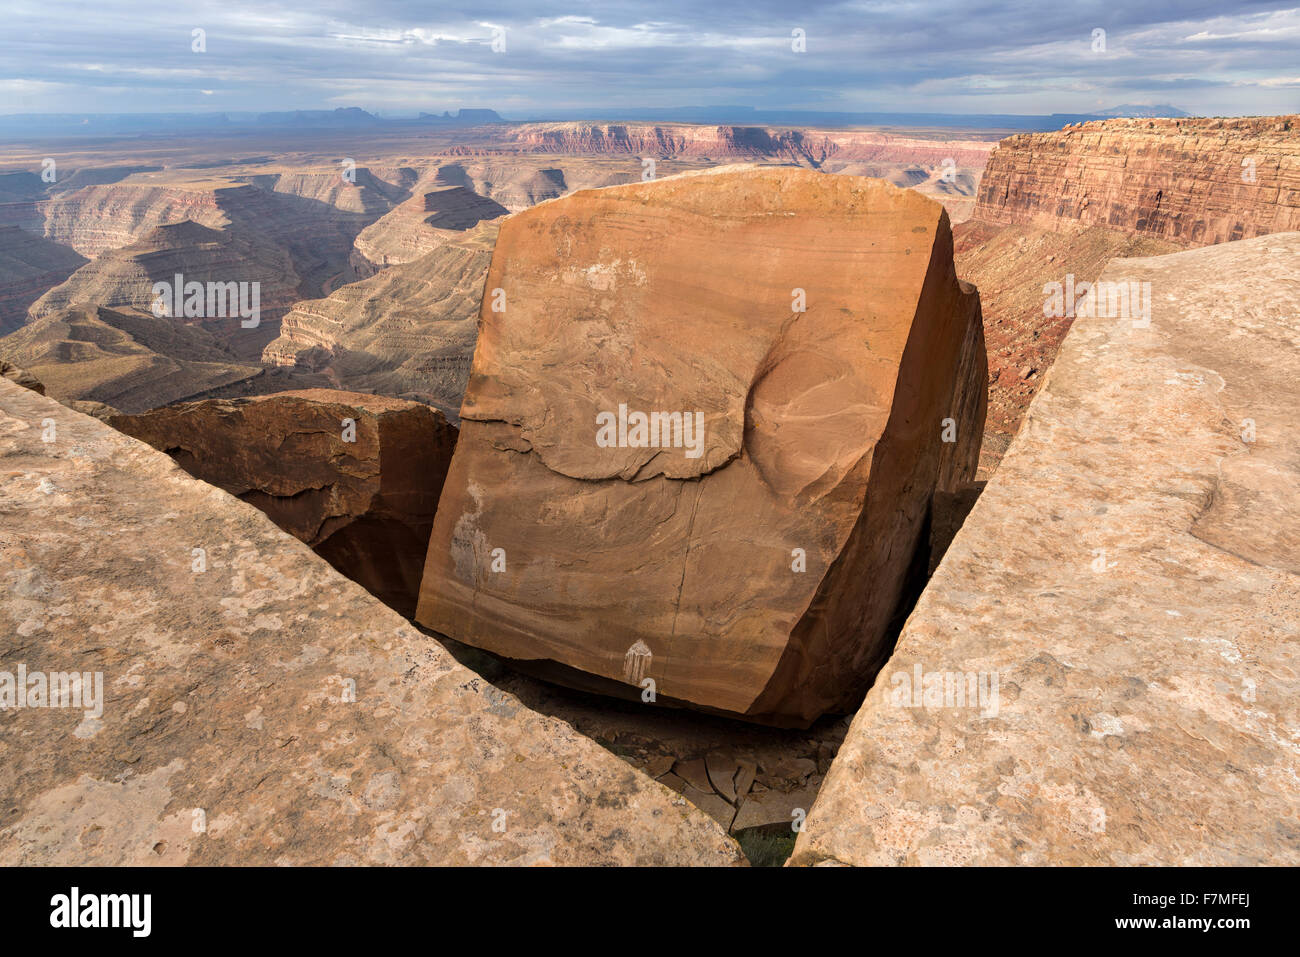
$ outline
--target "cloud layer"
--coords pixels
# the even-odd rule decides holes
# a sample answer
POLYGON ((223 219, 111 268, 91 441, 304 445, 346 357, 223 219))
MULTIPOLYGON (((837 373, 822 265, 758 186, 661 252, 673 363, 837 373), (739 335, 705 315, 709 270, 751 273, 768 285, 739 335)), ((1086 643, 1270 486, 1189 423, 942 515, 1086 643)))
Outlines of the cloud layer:
POLYGON ((253 111, 358 106, 387 113, 489 106, 510 117, 562 114, 565 109, 619 109, 734 104, 770 109, 971 113, 1085 112, 1122 103, 1169 103, 1199 115, 1300 112, 1300 9, 1274 3, 1155 0, 1146 3, 906 2, 777 3, 766 0, 602 2, 593 15, 543 3, 487 2, 451 6, 395 0, 258 3, 229 0, 180 4, 140 0, 109 5, 9 0, 0 45, 0 96, 7 112, 253 111))

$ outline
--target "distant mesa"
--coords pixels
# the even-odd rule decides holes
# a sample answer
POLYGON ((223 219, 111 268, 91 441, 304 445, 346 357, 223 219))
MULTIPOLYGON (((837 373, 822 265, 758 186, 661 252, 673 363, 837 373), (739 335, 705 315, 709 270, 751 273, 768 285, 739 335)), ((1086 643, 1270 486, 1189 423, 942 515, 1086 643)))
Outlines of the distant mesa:
POLYGON ((1104 118, 1153 118, 1157 117, 1176 118, 1188 117, 1190 114, 1170 105, 1122 105, 1102 110, 1095 111, 1093 115, 1104 118))
POLYGON ((459 109, 455 115, 445 111, 441 114, 420 113, 418 119, 423 122, 463 125, 476 125, 488 123, 502 123, 507 122, 493 109, 459 109))
POLYGON ((314 110, 264 113, 257 116, 256 121, 259 125, 283 127, 341 128, 369 127, 383 123, 380 118, 360 108, 353 107, 330 110, 314 110))
MULTIPOLYGON (((382 116, 358 107, 298 111, 93 114, 0 114, 0 138, 146 136, 153 138, 200 135, 233 136, 270 130, 388 132, 434 128, 451 130, 515 123, 489 108, 468 108, 455 111, 422 112, 415 116, 382 116)), ((922 129, 1001 130, 1049 131, 1065 124, 1113 114, 1109 111, 1043 115, 874 112, 753 109, 748 105, 726 106, 568 110, 522 118, 529 121, 580 123, 686 124, 754 128, 852 129, 859 126, 922 129)), ((1181 111, 1164 106, 1116 106, 1121 115, 1183 115, 1181 111)))

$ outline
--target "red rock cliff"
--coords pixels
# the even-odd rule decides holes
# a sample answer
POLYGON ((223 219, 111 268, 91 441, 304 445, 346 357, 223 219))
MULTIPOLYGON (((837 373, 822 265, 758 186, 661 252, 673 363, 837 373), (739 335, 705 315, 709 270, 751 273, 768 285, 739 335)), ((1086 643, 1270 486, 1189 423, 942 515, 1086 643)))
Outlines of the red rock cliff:
POLYGON ((1078 124, 1056 132, 1018 135, 1002 140, 989 158, 980 186, 974 218, 1002 225, 1029 225, 1052 229, 1099 226, 1156 236, 1184 246, 1200 246, 1300 228, 1300 115, 1230 119, 1124 119, 1078 124))

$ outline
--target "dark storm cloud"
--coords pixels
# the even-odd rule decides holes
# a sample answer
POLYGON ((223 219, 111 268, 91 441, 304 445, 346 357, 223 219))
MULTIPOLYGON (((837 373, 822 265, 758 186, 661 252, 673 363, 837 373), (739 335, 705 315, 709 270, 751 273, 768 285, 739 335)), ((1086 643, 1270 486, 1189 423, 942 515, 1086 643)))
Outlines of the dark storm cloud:
POLYGON ((1080 112, 1124 102, 1167 102, 1200 113, 1288 112, 1300 109, 1300 9, 1270 2, 1041 3, 861 2, 613 2, 592 6, 493 2, 445 5, 407 2, 253 4, 248 2, 73 4, 10 0, 0 49, 0 84, 6 111, 262 110, 356 105, 387 112, 486 106, 511 116, 594 107, 622 108, 738 104, 767 108, 965 112, 1080 112), (193 29, 206 30, 206 53, 191 52, 193 29), (806 31, 806 53, 791 50, 791 32, 806 31), (1094 30, 1105 30, 1105 51, 1094 50, 1094 30))

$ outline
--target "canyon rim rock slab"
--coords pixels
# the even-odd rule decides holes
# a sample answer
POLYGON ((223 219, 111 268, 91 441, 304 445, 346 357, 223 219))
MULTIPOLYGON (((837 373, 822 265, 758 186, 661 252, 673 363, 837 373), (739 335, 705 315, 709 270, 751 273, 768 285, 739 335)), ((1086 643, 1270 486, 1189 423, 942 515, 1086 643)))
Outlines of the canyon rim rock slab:
POLYGON ((1300 233, 1286 233, 1108 265, 1102 280, 1151 284, 1152 319, 1146 328, 1124 319, 1077 318, 1028 417, 913 611, 891 659, 856 716, 799 837, 792 864, 1294 865, 1300 861, 1300 761, 1296 744, 1300 695, 1300 446, 1294 425, 1300 381, 1300 328, 1294 305, 1300 292, 1300 233), (997 675, 994 707, 956 698, 956 684, 997 675), (945 681, 937 698, 917 698, 917 670, 945 681))
POLYGON ((977 292, 954 277, 949 221, 938 203, 880 181, 775 167, 726 167, 652 182, 588 191, 538 205, 503 222, 490 269, 459 439, 431 537, 417 621, 458 640, 625 693, 640 694, 648 679, 665 699, 773 723, 804 724, 830 709, 853 707, 877 666, 936 488, 954 488, 974 475, 985 408, 986 371, 977 292), (621 413, 680 413, 656 446, 602 445, 597 428, 621 413))
POLYGON ((235 495, 266 513, 278 526, 309 545, 337 569, 407 617, 414 613, 431 526, 457 435, 440 412, 416 402, 350 392, 319 389, 240 399, 207 400, 173 405, 139 414, 110 417, 110 425, 167 453, 187 472, 235 495))
POLYGON ((0 864, 743 864, 738 848, 714 822, 564 723, 530 711, 454 661, 445 650, 244 503, 186 474, 161 452, 4 379, 0 379, 0 513, 0 576, 8 598, 0 607, 0 671, 102 673, 102 715, 71 707, 12 707, 0 713, 0 864), (206 548, 206 571, 193 571, 193 547, 206 548), (55 420, 56 438, 42 442, 47 418, 55 420))

